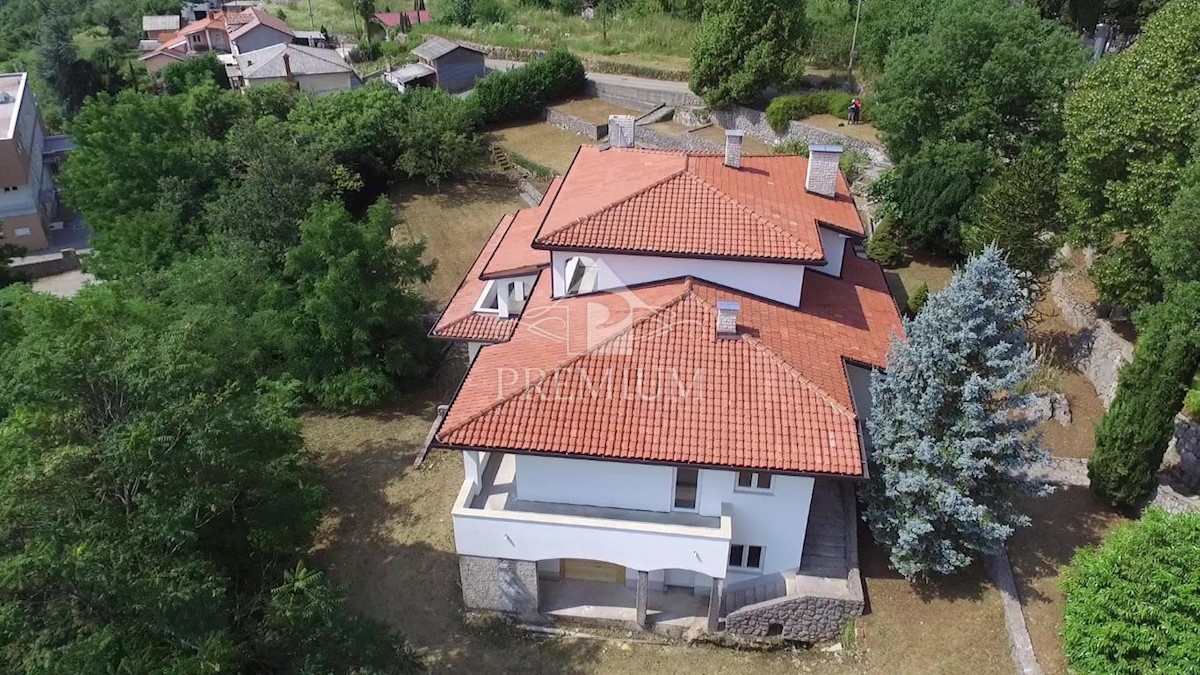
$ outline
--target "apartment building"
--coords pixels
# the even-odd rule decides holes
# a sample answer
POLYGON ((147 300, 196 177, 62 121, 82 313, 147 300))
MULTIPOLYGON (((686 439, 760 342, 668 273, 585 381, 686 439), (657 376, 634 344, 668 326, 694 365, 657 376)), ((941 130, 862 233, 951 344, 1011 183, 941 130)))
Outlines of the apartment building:
POLYGON ((0 74, 0 243, 20 245, 31 253, 48 247, 47 231, 56 211, 56 201, 53 180, 43 158, 45 135, 35 96, 28 86, 27 73, 0 74))

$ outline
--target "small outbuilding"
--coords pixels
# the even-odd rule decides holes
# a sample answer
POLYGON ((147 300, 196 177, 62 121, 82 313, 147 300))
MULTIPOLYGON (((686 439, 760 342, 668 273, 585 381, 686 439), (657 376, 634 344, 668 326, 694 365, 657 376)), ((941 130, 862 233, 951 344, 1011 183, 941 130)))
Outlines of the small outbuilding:
POLYGON ((485 52, 436 36, 427 40, 411 51, 421 62, 433 70, 433 78, 437 87, 452 93, 460 92, 472 88, 477 80, 486 75, 485 52))

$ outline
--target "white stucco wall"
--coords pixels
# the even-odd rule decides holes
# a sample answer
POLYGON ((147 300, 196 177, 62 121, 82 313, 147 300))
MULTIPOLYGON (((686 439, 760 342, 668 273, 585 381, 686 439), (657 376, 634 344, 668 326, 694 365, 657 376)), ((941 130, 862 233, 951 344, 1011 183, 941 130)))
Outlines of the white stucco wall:
POLYGON ((802 290, 804 265, 631 255, 610 253, 595 254, 564 251, 552 251, 553 294, 558 297, 564 294, 566 286, 565 269, 568 258, 580 255, 596 260, 598 269, 596 290, 606 290, 689 275, 791 305, 798 305, 802 290))
MULTIPOLYGON (((353 79, 351 73, 331 73, 329 74, 307 75, 295 75, 295 80, 300 90, 319 96, 327 95, 339 91, 351 88, 353 79)), ((269 77, 267 78, 251 78, 246 80, 246 86, 259 86, 287 81, 285 77, 269 77)))
MULTIPOLYGON (((523 455, 516 455, 517 498, 523 500, 668 512, 673 507, 675 470, 668 466, 523 455)), ((764 546, 763 575, 796 568, 801 558, 814 480, 808 477, 773 475, 770 492, 736 489, 736 471, 700 470, 698 510, 701 515, 720 516, 725 502, 731 506, 733 544, 764 546)), ((761 573, 728 573, 730 582, 751 578, 761 573)), ((707 588, 711 579, 697 579, 696 588, 707 588)))
POLYGON ((840 277, 847 236, 823 227, 818 227, 819 234, 827 261, 827 265, 821 268, 821 271, 832 276, 840 277))

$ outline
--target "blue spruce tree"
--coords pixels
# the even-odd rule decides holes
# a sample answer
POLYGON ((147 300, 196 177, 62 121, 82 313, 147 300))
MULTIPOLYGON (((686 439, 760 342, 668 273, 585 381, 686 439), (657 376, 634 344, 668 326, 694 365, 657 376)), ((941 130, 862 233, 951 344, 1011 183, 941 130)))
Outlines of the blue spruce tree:
POLYGON ((887 372, 876 372, 871 384, 873 412, 867 424, 874 448, 871 459, 872 480, 863 488, 864 516, 878 542, 889 550, 892 566, 908 579, 928 578, 933 573, 948 574, 971 563, 977 555, 997 552, 1016 527, 1028 525, 1028 518, 1014 510, 1012 499, 1019 490, 1037 492, 1040 488, 1016 479, 1023 470, 1047 457, 1029 421, 1016 413, 1024 401, 1015 392, 1035 371, 1035 358, 1022 323, 1031 310, 1000 250, 992 246, 970 260, 945 289, 930 296, 922 312, 905 323, 907 339, 892 341, 887 372))

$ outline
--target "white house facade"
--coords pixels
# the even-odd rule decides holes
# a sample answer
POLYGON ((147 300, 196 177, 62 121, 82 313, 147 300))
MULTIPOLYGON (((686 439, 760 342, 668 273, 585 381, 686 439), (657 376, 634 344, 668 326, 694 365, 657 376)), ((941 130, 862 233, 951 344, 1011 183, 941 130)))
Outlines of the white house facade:
POLYGON ((462 453, 465 476, 452 510, 465 605, 471 609, 633 624, 671 632, 704 629, 814 641, 831 637, 861 608, 852 488, 867 473, 861 421, 869 409, 869 370, 884 367, 888 340, 902 328, 879 266, 854 253, 864 229, 837 164, 840 147, 815 146, 811 157, 741 157, 739 136, 731 133, 725 157, 614 147, 581 149, 567 175, 555 180, 540 206, 503 217, 430 335, 467 344, 471 366, 433 441, 433 446, 462 453))

